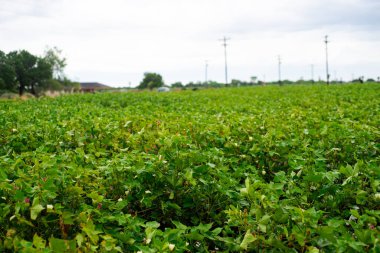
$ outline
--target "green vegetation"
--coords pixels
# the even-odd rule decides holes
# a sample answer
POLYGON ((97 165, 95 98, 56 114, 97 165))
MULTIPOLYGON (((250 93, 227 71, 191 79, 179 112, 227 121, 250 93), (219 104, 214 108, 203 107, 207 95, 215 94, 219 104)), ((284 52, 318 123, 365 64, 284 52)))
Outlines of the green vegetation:
POLYGON ((0 251, 49 252, 318 252, 380 252, 380 246, 380 86, 376 84, 320 86, 247 87, 161 93, 152 92, 76 95, 20 101, 0 101, 0 251))
POLYGON ((32 54, 25 50, 13 51, 6 54, 0 50, 0 94, 12 92, 18 92, 20 96, 27 92, 29 92, 34 95, 38 95, 41 91, 48 90, 74 89, 79 87, 79 84, 71 82, 71 81, 63 75, 63 70, 66 65, 66 60, 60 56, 61 51, 56 48, 47 48, 43 57, 39 57, 32 54))
POLYGON ((139 86, 137 87, 140 89, 145 89, 149 88, 151 90, 154 88, 156 88, 164 86, 164 82, 162 77, 161 75, 156 73, 146 72, 145 74, 144 72, 144 77, 139 86))

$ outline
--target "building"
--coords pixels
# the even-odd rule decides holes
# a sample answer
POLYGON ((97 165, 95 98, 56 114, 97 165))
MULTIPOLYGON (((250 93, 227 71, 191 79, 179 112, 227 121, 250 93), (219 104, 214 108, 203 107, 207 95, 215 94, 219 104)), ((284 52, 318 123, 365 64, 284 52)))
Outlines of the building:
POLYGON ((84 83, 80 83, 80 91, 83 92, 93 92, 107 90, 112 89, 112 87, 108 86, 107 85, 96 82, 82 82, 84 83))

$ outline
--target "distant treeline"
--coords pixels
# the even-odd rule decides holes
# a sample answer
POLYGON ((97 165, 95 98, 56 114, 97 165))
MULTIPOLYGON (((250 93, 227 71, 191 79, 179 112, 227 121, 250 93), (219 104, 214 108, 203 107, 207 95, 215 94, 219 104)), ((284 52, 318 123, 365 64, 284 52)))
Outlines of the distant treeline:
POLYGON ((37 95, 46 90, 78 89, 81 86, 79 84, 71 81, 65 76, 63 71, 66 64, 66 59, 60 56, 61 51, 54 47, 46 49, 43 56, 37 56, 32 54, 25 50, 14 51, 7 53, 7 54, 0 50, 0 93, 9 92, 16 92, 21 96, 26 92, 37 95))
MULTIPOLYGON (((296 81, 287 80, 266 82, 260 80, 248 81, 243 81, 235 79, 232 79, 230 83, 227 84, 214 81, 200 82, 191 82, 184 84, 180 82, 176 82, 170 85, 173 88, 190 88, 213 87, 224 87, 229 86, 227 87, 249 86, 272 85, 290 85, 301 84, 303 85, 308 84, 312 85, 313 84, 325 84, 326 82, 320 80, 316 81, 312 80, 305 80, 301 79, 296 81)), ((338 81, 330 81, 331 84, 354 83, 375 82, 377 80, 370 78, 366 80, 361 77, 348 82, 338 81)), ((377 81, 379 83, 379 77, 377 81)))

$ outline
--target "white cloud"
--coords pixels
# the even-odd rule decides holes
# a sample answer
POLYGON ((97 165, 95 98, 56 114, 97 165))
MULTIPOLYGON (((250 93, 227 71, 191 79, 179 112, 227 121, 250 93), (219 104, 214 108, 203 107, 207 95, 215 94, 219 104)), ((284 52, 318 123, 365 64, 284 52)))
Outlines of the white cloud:
POLYGON ((68 61, 67 74, 81 81, 98 81, 113 85, 127 85, 130 81, 134 86, 140 81, 145 71, 155 71, 162 74, 167 83, 178 81, 185 82, 203 80, 205 60, 209 60, 209 79, 224 81, 224 63, 223 48, 218 40, 225 35, 231 37, 228 48, 229 76, 233 78, 247 80, 253 75, 270 80, 277 79, 277 55, 281 54, 283 61, 283 76, 288 79, 309 78, 311 64, 315 64, 315 76, 324 77, 324 51, 323 36, 329 33, 331 41, 329 45, 330 51, 331 69, 345 79, 350 79, 354 70, 359 75, 376 77, 380 74, 374 66, 379 66, 380 53, 377 48, 380 40, 380 16, 378 12, 380 5, 377 0, 335 0, 331 1, 291 0, 276 1, 240 0, 162 0, 158 1, 150 0, 111 0, 107 1, 97 0, 0 0, 0 33, 2 37, 0 50, 6 51, 26 49, 36 54, 41 54, 46 45, 56 46, 62 50, 68 61))

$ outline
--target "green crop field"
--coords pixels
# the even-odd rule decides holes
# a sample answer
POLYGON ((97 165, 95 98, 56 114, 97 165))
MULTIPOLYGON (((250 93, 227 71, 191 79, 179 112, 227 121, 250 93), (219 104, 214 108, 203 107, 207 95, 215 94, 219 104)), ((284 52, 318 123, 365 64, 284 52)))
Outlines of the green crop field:
POLYGON ((364 84, 359 85, 228 88, 164 93, 149 92, 75 95, 19 101, 0 101, 0 252, 274 252, 380 252, 380 84, 364 84))

